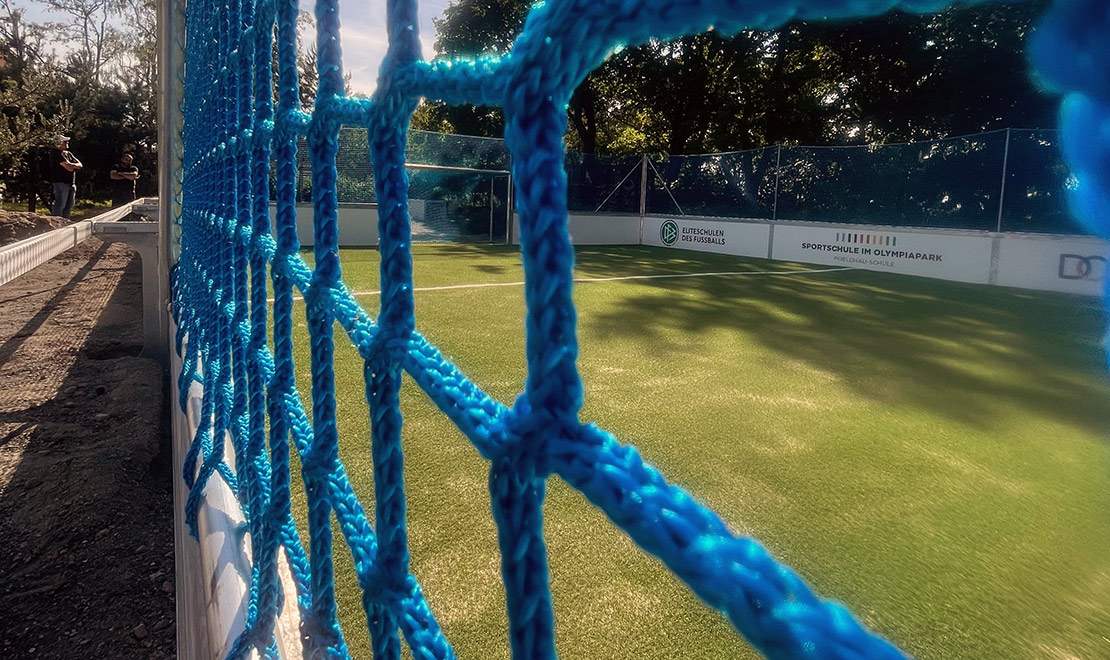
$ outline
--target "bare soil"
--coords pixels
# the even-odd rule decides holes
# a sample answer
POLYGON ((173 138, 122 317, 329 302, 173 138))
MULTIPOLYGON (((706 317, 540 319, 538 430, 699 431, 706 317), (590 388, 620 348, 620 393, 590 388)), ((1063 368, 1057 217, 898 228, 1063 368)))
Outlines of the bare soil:
MULTIPOLYGON (((170 658, 175 656, 173 513, 163 370, 156 361, 137 357, 142 347, 140 262, 128 246, 91 239, 0 288, 0 658, 170 658)), ((0 217, 0 237, 13 230, 0 217)))
POLYGON ((0 246, 28 238, 40 233, 63 226, 69 222, 67 219, 48 215, 26 212, 19 212, 0 210, 0 246))

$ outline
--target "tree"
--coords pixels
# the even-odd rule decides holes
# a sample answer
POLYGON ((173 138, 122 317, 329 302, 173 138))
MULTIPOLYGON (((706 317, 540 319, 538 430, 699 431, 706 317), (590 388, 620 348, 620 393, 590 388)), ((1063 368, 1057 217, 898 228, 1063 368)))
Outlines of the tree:
POLYGON ((158 101, 157 32, 155 0, 128 0, 124 12, 129 27, 124 33, 125 48, 120 55, 116 85, 120 94, 106 94, 101 104, 119 104, 119 145, 124 145, 134 158, 134 163, 142 174, 136 184, 137 195, 144 196, 157 194, 157 179, 154 175, 157 167, 157 107, 158 101))
MULTIPOLYGON (((522 0, 456 0, 445 8, 443 18, 432 18, 437 35, 434 47, 440 56, 454 58, 470 58, 486 55, 501 55, 507 53, 521 28, 531 3, 522 0)), ((504 118, 499 108, 493 106, 449 105, 438 102, 427 102, 419 106, 410 126, 419 130, 433 130, 449 126, 450 131, 468 135, 501 136, 504 130, 504 118)))
POLYGON ((14 8, 8 0, 1 0, 0 5, 0 136, 0 169, 7 183, 9 193, 27 196, 30 211, 35 211, 39 183, 36 147, 47 142, 49 134, 63 124, 68 112, 68 105, 50 103, 58 91, 57 79, 51 74, 53 62, 44 45, 45 34, 41 26, 26 22, 24 18, 24 10, 14 8))
MULTIPOLYGON (((653 42, 622 50, 595 71, 575 90, 568 108, 568 145, 589 153, 663 152, 676 154, 734 150, 778 143, 836 144, 928 138, 1014 125, 1043 125, 1051 121, 1051 104, 1027 79, 1021 51, 1024 37, 1049 0, 950 9, 937 15, 890 14, 852 22, 791 23, 771 31, 744 31, 727 39, 711 32, 666 42, 653 42)), ((467 57, 508 52, 530 5, 525 0, 455 0, 436 23, 436 50, 444 57, 467 57)), ((501 135, 504 124, 499 108, 428 104, 420 107, 412 125, 428 129, 448 127, 458 132, 482 135, 501 135)))
POLYGON ((1052 123, 1055 101, 1040 93, 1029 77, 1023 51, 1024 41, 1037 17, 1047 9, 1048 0, 1034 0, 1030 2, 955 8, 933 15, 890 14, 870 20, 841 24, 799 24, 800 32, 815 56, 820 48, 827 70, 825 77, 836 84, 821 101, 827 106, 826 133, 838 141, 900 141, 924 139, 1009 127, 1042 126, 1052 123))
POLYGON ((123 47, 119 54, 119 81, 124 87, 140 86, 148 90, 152 99, 155 95, 158 84, 158 74, 157 61, 158 55, 156 9, 155 0, 126 0, 122 13, 126 20, 127 27, 122 35, 123 47))
POLYGON ((0 168, 9 192, 26 196, 34 209, 36 190, 43 187, 39 170, 52 134, 62 132, 73 136, 73 147, 86 165, 77 179, 82 199, 108 196, 110 168, 124 151, 131 152, 143 175, 137 183, 141 194, 154 193, 156 182, 157 51, 154 0, 48 0, 42 4, 65 19, 40 25, 25 21, 23 10, 13 8, 8 0, 0 1, 0 111, 0 168))
POLYGON ((76 48, 68 55, 66 71, 69 75, 82 82, 90 81, 99 87, 105 68, 123 49, 120 31, 113 23, 125 7, 124 0, 39 0, 52 11, 66 15, 71 19, 68 23, 54 23, 50 26, 57 34, 58 40, 76 44, 76 48))
POLYGON ((48 129, 39 114, 39 107, 50 88, 50 79, 39 74, 38 65, 44 58, 42 31, 24 21, 24 10, 13 8, 8 0, 3 0, 1 5, 4 14, 0 18, 0 108, 5 120, 0 122, 0 156, 9 160, 20 159, 28 147, 44 137, 48 129))

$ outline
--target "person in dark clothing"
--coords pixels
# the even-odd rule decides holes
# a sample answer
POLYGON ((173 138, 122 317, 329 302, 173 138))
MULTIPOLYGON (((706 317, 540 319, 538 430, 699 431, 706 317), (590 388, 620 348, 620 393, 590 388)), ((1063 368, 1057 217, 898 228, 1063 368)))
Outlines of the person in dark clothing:
POLYGON ((69 218, 75 201, 76 190, 75 179, 77 171, 83 168, 82 163, 68 151, 70 137, 58 134, 53 140, 54 146, 49 155, 50 177, 54 194, 54 201, 51 215, 69 218))
POLYGON ((133 165, 133 157, 129 154, 123 154, 119 163, 111 167, 110 176, 112 183, 112 207, 116 208, 136 200, 136 181, 139 176, 137 167, 133 165))

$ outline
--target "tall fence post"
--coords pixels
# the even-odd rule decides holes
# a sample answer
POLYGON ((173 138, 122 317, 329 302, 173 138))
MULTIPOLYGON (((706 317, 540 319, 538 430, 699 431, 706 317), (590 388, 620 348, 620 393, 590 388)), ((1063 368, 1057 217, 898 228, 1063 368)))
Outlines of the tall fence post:
POLYGON ((777 145, 776 148, 775 184, 774 191, 773 204, 772 221, 777 221, 777 208, 779 191, 781 168, 781 145, 777 145))
POLYGON ((160 231, 159 256, 168 287, 168 267, 175 260, 177 249, 175 243, 175 228, 178 212, 177 206, 181 187, 181 153, 180 133, 183 120, 183 110, 181 106, 183 95, 183 85, 184 3, 171 0, 161 0, 156 4, 158 39, 158 135, 158 193, 160 201, 158 216, 160 231))
POLYGON ((1000 193, 998 215, 996 229, 996 233, 1001 233, 1001 229, 1004 201, 1008 163, 1008 155, 1010 144, 1011 128, 1007 128, 1003 162, 1002 167, 1002 176, 1000 188, 1000 193))
POLYGON ((643 244, 643 240, 644 226, 646 214, 647 189, 648 179, 648 155, 644 154, 642 158, 641 165, 640 200, 639 210, 640 220, 640 226, 639 230, 640 238, 640 244, 643 244))
POLYGON ((180 216, 183 147, 180 139, 183 123, 185 15, 185 3, 181 0, 159 0, 156 6, 158 41, 158 90, 159 94, 157 110, 158 192, 159 198, 158 217, 159 235, 157 255, 158 263, 158 302, 161 309, 159 332, 169 348, 174 338, 170 334, 169 312, 172 298, 171 268, 176 263, 179 251, 178 223, 180 216))
POLYGON ((514 229, 514 208, 513 210, 514 201, 513 178, 509 173, 507 187, 507 210, 505 245, 512 245, 512 233, 514 229))

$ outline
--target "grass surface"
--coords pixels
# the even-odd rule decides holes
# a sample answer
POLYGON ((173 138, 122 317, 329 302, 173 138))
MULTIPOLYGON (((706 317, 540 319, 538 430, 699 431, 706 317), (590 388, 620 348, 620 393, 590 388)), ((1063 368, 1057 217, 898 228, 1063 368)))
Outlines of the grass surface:
MULTIPOLYGON (((1110 444, 1110 390, 1099 343, 1105 320, 1096 300, 858 271, 779 275, 754 275, 579 283, 575 288, 586 402, 581 415, 638 447, 646 459, 715 510, 738 532, 752 535, 801 573, 820 594, 846 603, 866 624, 919 658, 1110 658, 1110 444)), ((756 656, 720 615, 710 610, 572 489, 553 477, 545 507, 545 533, 550 554, 558 649, 562 658, 747 658, 756 656)), ((403 398, 411 567, 460 658, 508 659, 507 625, 485 461, 406 376, 403 398)), ((521 389, 525 373, 522 287, 489 287, 416 292, 417 328, 486 392, 509 404, 521 389)), ((661 273, 810 269, 815 267, 643 247, 579 248, 577 276, 594 278, 661 273)), ((369 428, 361 361, 344 335, 337 334, 336 364, 341 455, 367 510, 373 512, 369 428)), ((522 281, 517 251, 496 247, 418 245, 414 250, 416 287, 522 281)), ((370 658, 365 622, 351 561, 337 533, 337 590, 345 633, 355 656, 370 658)), ((343 252, 344 281, 355 291, 377 289, 378 252, 365 250, 343 252)), ((296 337, 302 393, 308 401, 308 339, 299 305, 296 337)), ((377 311, 377 296, 359 297, 367 311, 377 311)), ((303 495, 296 494, 297 519, 305 520, 303 495)))

